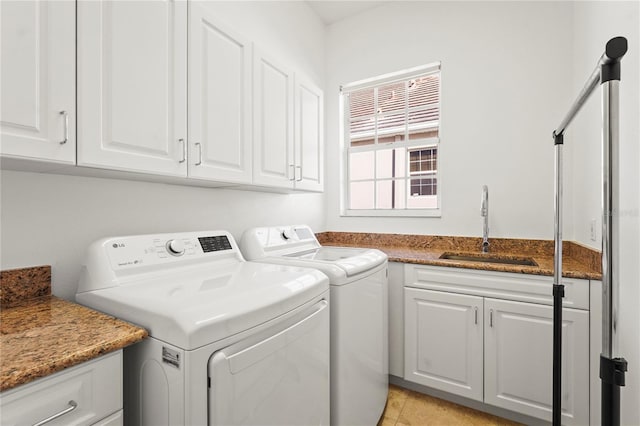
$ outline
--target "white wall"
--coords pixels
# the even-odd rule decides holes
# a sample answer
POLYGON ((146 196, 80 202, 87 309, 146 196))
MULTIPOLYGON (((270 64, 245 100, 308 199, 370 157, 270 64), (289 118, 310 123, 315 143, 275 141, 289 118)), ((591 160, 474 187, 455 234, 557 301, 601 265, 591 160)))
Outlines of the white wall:
MULTIPOLYGON (((53 294, 70 299, 74 297, 84 250, 91 241, 107 236, 147 233, 227 229, 238 239, 244 229, 254 226, 294 223, 305 223, 320 231, 324 228, 324 196, 320 194, 295 194, 289 195, 192 187, 141 182, 7 171, 1 172, 0 240, 0 269, 49 264, 53 266, 53 294)), ((304 2, 211 2, 207 5, 219 13, 221 19, 290 65, 304 72, 320 86, 324 85, 324 25, 304 2)))
MULTIPOLYGON (((490 235, 496 237, 553 238, 553 144, 551 133, 560 120, 572 91, 570 51, 571 43, 572 4, 568 2, 399 2, 384 5, 328 27, 326 47, 327 71, 325 97, 326 106, 327 180, 327 230, 339 230, 474 236, 482 234, 482 220, 479 213, 482 184, 488 184, 490 193, 490 235), (442 106, 439 168, 442 199, 442 218, 348 218, 339 216, 340 204, 338 105, 338 88, 342 84, 435 61, 442 61, 442 106)), ((567 222, 564 232, 570 232, 571 224, 567 222)))
MULTIPOLYGON (((618 330, 619 334, 619 352, 615 355, 624 356, 629 363, 627 386, 621 389, 621 424, 636 425, 640 423, 640 309, 640 223, 640 2, 576 2, 574 20, 574 57, 573 68, 574 92, 577 93, 594 67, 597 60, 604 50, 605 43, 613 36, 626 36, 629 42, 629 51, 623 59, 620 87, 620 211, 617 216, 620 224, 620 238, 618 245, 620 252, 620 300, 618 330)), ((573 184, 568 190, 573 198, 573 216, 574 230, 573 239, 596 248, 601 247, 601 122, 601 92, 598 88, 567 132, 572 134, 568 151, 573 159, 573 184), (597 218, 598 233, 595 242, 590 239, 590 222, 591 218, 597 218)))
POLYGON ((305 2, 295 1, 214 1, 208 0, 203 2, 209 10, 216 12, 223 21, 253 41, 256 47, 263 50, 303 72, 317 84, 321 86, 324 82, 325 60, 325 27, 321 20, 305 2))

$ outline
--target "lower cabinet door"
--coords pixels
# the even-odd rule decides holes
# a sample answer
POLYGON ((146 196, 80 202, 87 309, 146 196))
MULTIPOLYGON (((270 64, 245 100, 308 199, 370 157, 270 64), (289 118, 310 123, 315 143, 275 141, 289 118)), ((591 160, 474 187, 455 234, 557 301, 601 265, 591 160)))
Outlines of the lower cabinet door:
POLYGON ((405 379, 417 383, 480 401, 483 399, 483 297, 481 297, 410 288, 405 288, 405 379))
MULTIPOLYGON (((485 298, 485 403, 550 421, 552 416, 552 383, 553 307, 549 306, 485 298)), ((562 377, 562 423, 569 425, 583 425, 589 423, 589 312, 564 308, 563 313, 562 377)))

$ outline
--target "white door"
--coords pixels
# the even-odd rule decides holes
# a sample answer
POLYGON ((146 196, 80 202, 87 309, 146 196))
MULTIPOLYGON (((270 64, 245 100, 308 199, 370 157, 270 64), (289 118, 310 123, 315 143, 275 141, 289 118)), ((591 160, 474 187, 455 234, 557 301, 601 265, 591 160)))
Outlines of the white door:
POLYGON ((253 66, 254 84, 253 88, 254 98, 254 165, 253 184, 277 187, 292 188, 295 177, 295 170, 293 146, 293 109, 294 97, 293 74, 290 70, 273 59, 255 50, 253 66))
POLYGON ((316 426, 329 424, 329 320, 328 302, 324 300, 314 306, 312 310, 285 328, 277 329, 238 343, 217 352, 210 358, 208 368, 210 381, 209 396, 209 425, 303 425, 316 426))
POLYGON ((190 148, 189 165, 189 176, 199 178, 238 183, 252 183, 251 120, 251 64, 252 58, 250 41, 218 21, 203 2, 189 2, 189 144, 190 148))
POLYGON ((483 399, 483 297, 417 289, 405 287, 405 379, 417 383, 480 401, 483 399))
POLYGON ((177 176, 187 176, 186 149, 187 7, 183 1, 101 1, 79 0, 78 7, 78 165, 177 176))
POLYGON ((2 140, 0 154, 5 157, 42 160, 58 163, 75 164, 75 2, 30 1, 0 1, 0 88, 0 136, 2 140))
MULTIPOLYGON (((551 417, 552 396, 553 307, 519 302, 485 299, 485 402, 500 407, 550 421, 551 417)), ((589 315, 586 311, 564 308, 563 314, 562 377, 562 424, 584 425, 589 423, 589 315)))
POLYGON ((324 186, 323 175, 324 141, 323 130, 323 92, 309 80, 296 73, 295 100, 295 188, 304 190, 323 191, 324 186))

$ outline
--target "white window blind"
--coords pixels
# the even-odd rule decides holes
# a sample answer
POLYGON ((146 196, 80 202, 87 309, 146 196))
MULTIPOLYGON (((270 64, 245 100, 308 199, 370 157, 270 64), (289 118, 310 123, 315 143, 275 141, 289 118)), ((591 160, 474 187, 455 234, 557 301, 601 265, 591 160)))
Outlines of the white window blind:
POLYGON ((440 64, 438 63, 347 85, 341 89, 344 109, 345 151, 348 180, 345 190, 346 211, 351 213, 366 212, 373 214, 382 211, 401 211, 421 209, 438 209, 439 199, 437 171, 440 118, 440 64))

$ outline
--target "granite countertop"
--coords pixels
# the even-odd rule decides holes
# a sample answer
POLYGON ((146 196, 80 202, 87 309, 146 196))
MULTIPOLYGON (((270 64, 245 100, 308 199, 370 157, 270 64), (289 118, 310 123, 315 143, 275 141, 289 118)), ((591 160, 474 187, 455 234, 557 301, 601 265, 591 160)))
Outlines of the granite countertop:
POLYGON ((0 392, 62 370, 124 347, 142 340, 148 335, 146 330, 115 318, 74 303, 50 295, 50 267, 43 266, 0 272, 0 392))
MULTIPOLYGON (((480 252, 482 238, 413 235, 337 232, 324 232, 316 235, 321 245, 334 246, 376 248, 386 253, 390 261, 408 263, 481 270, 553 276, 554 264, 554 242, 546 240, 504 239, 490 238, 490 251, 487 255, 480 252), (522 259, 533 260, 537 266, 530 266, 473 261, 444 259, 439 258, 445 253, 452 255, 463 255, 481 258, 492 257, 502 259, 522 259)), ((600 252, 573 242, 564 241, 563 246, 563 276, 572 278, 602 280, 600 252)))

